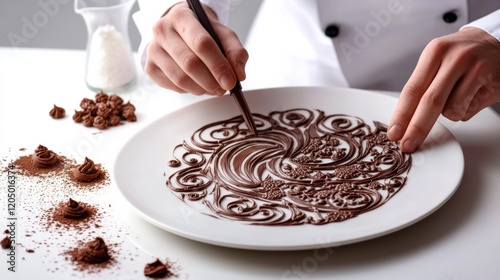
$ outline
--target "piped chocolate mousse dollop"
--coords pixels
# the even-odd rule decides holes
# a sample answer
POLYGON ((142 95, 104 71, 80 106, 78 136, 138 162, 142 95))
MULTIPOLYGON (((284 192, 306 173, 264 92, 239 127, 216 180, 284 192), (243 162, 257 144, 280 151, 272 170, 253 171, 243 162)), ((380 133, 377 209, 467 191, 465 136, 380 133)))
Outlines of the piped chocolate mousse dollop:
POLYGON ((59 159, 57 155, 46 147, 42 145, 39 145, 32 156, 32 160, 35 166, 39 167, 40 168, 48 168, 53 166, 59 163, 59 159))
POLYGON ((50 110, 49 114, 52 118, 57 119, 64 118, 65 116, 65 109, 61 107, 59 107, 54 104, 53 108, 50 110))
POLYGON ((78 123, 82 123, 85 127, 93 127, 104 130, 110 127, 121 125, 123 121, 134 122, 138 119, 135 114, 135 106, 128 101, 128 102, 124 104, 124 100, 116 94, 109 95, 100 90, 95 96, 95 100, 87 98, 83 98, 80 103, 81 111, 74 110, 73 120, 78 123))
POLYGON ((102 175, 102 172, 100 168, 94 164, 94 162, 86 157, 83 164, 74 169, 73 176, 74 174, 74 179, 81 182, 90 182, 95 181, 100 179, 102 175))
POLYGON ((156 261, 147 264, 144 269, 144 274, 146 277, 157 278, 161 278, 167 276, 168 272, 168 270, 167 266, 158 259, 156 259, 156 261))
POLYGON ((82 248, 78 250, 78 253, 76 257, 77 260, 80 261, 91 264, 101 263, 106 261, 110 259, 110 255, 108 253, 108 249, 104 241, 101 237, 97 237, 96 239, 85 244, 82 248))
POLYGON ((65 218, 78 220, 76 219, 82 219, 88 216, 89 212, 85 204, 76 201, 70 198, 68 202, 64 206, 61 210, 62 216, 65 218))

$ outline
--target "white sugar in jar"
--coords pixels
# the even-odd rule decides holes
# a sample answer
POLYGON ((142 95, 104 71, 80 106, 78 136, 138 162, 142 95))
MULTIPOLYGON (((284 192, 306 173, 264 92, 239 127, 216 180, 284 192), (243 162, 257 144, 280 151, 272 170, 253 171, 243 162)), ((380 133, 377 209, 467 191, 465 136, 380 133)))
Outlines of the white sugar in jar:
POLYGON ((97 28, 90 39, 88 50, 86 77, 86 82, 89 87, 95 90, 114 91, 120 91, 128 87, 135 82, 136 72, 128 40, 112 25, 105 25, 97 28))
POLYGON ((135 0, 108 0, 104 1, 88 0, 75 0, 75 12, 81 15, 85 22, 88 33, 87 51, 85 75, 85 80, 87 87, 94 91, 116 92, 122 92, 130 90, 135 85, 136 79, 136 69, 132 53, 131 46, 128 34, 128 22, 130 12, 135 0))

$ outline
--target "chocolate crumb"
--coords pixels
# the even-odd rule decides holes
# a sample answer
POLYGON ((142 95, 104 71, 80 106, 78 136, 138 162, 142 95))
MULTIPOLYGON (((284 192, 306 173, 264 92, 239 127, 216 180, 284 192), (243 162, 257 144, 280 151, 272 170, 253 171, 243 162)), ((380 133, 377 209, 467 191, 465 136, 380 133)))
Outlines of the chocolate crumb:
POLYGON ((166 277, 169 273, 169 271, 166 264, 162 263, 158 258, 154 262, 146 264, 145 268, 144 269, 144 275, 148 277, 155 278, 162 278, 166 277))
POLYGON ((26 249, 26 252, 30 253, 34 253, 36 251, 33 249, 26 249))
POLYGON ((4 237, 6 238, 3 238, 0 242, 2 248, 5 249, 9 249, 11 246, 11 241, 9 237, 4 237))

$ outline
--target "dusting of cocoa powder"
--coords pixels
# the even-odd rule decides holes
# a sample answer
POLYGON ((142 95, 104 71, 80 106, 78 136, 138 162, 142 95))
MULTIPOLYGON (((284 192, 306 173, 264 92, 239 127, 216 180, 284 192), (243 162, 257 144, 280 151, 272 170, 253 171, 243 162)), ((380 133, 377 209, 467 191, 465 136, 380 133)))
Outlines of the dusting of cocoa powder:
POLYGON ((18 173, 22 175, 32 176, 36 177, 53 176, 63 177, 65 175, 67 182, 64 187, 69 188, 73 186, 90 189, 103 186, 109 184, 109 176, 106 170, 99 164, 94 163, 92 160, 86 157, 84 162, 81 164, 77 164, 75 160, 67 157, 59 155, 42 145, 38 145, 37 149, 31 154, 18 157, 13 163, 15 166, 18 173))
MULTIPOLYGON (((13 171, 17 173, 16 189, 23 198, 23 203, 16 213, 25 226, 16 241, 15 246, 19 248, 21 254, 33 253, 33 259, 38 258, 47 271, 64 275, 68 273, 86 278, 92 278, 98 274, 100 279, 122 279, 126 275, 134 275, 142 278, 141 266, 148 261, 149 257, 142 253, 128 238, 129 233, 123 230, 122 225, 115 220, 111 214, 110 181, 108 172, 101 164, 93 163, 101 172, 100 180, 91 182, 79 181, 73 176, 76 169, 82 165, 70 157, 55 152, 39 144, 39 153, 44 154, 48 153, 44 161, 49 163, 45 169, 34 162, 36 149, 25 148, 8 151, 16 153, 13 159, 3 160, 14 166, 5 171, 13 171), (85 249, 88 237, 99 236, 106 243, 109 259, 96 263, 90 263, 79 257, 85 249), (49 164, 53 158, 58 160, 54 165, 49 164)), ((166 277, 177 275, 172 264, 164 262, 170 272, 166 277)), ((10 231, 5 229, 4 234, 9 235, 10 231)), ((7 245, 10 239, 6 239, 3 243, 7 245)), ((20 254, 20 260, 25 260, 24 256, 20 254)), ((2 178, 8 178, 4 175, 0 180, 3 185, 2 178)))
POLYGON ((68 201, 61 202, 55 207, 49 208, 43 215, 46 221, 46 229, 49 229, 53 225, 57 228, 63 228, 67 229, 71 228, 75 229, 82 234, 86 230, 91 229, 93 224, 94 226, 102 217, 95 207, 83 202, 76 201, 70 198, 68 201))
POLYGON ((21 174, 25 175, 34 176, 38 176, 52 172, 57 173, 61 172, 67 159, 66 157, 58 155, 51 150, 42 145, 38 145, 37 149, 34 150, 33 154, 22 156, 15 160, 13 163, 21 174))
POLYGON ((86 242, 78 241, 78 246, 67 251, 68 259, 76 266, 74 270, 92 272, 99 272, 103 269, 110 267, 114 262, 112 257, 110 253, 111 250, 101 237, 96 237, 94 240, 86 242))
POLYGON ((177 277, 178 275, 178 271, 180 270, 179 266, 175 263, 167 259, 163 263, 158 257, 154 262, 148 263, 146 265, 144 269, 144 276, 151 278, 158 279, 166 279, 172 277, 177 277))

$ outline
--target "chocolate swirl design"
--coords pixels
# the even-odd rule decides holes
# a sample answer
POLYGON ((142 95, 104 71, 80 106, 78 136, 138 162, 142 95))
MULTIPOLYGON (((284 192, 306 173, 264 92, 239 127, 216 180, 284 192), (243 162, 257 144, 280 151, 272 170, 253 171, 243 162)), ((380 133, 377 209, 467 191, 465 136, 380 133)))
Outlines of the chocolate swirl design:
POLYGON ((268 115, 253 114, 259 129, 258 135, 249 134, 241 116, 203 126, 192 135, 191 140, 177 146, 173 152, 173 159, 168 162, 171 169, 179 169, 169 176, 167 186, 176 196, 188 204, 203 203, 206 207, 206 214, 220 218, 235 220, 261 225, 289 225, 312 224, 318 225, 346 220, 380 207, 397 193, 404 185, 411 166, 411 156, 401 152, 397 143, 389 140, 386 135, 387 126, 375 120, 373 128, 358 117, 346 115, 327 115, 321 110, 293 109, 272 112, 268 115))
POLYGON ((110 255, 108 253, 108 249, 105 243, 102 238, 98 237, 96 239, 87 243, 78 251, 78 255, 77 257, 78 261, 82 261, 86 263, 92 264, 101 263, 106 261, 110 259, 110 255))
POLYGON ((87 208, 84 204, 78 202, 70 198, 67 204, 65 204, 61 212, 64 218, 73 219, 82 219, 88 216, 89 212, 87 208))
POLYGON ((82 164, 73 170, 74 177, 77 181, 86 182, 91 182, 100 179, 102 175, 102 171, 94 163, 94 162, 86 157, 83 164, 82 164))
POLYGON ((49 114, 52 118, 57 119, 64 118, 65 114, 65 109, 61 107, 59 107, 54 104, 53 108, 50 110, 49 114))
POLYGON ((57 155, 55 153, 44 146, 40 144, 32 155, 32 161, 37 167, 42 168, 49 168, 59 163, 59 159, 57 155))
POLYGON ((167 276, 168 272, 167 266, 164 264, 158 259, 156 261, 147 264, 144 269, 144 275, 148 277, 157 278, 159 278, 167 276))

